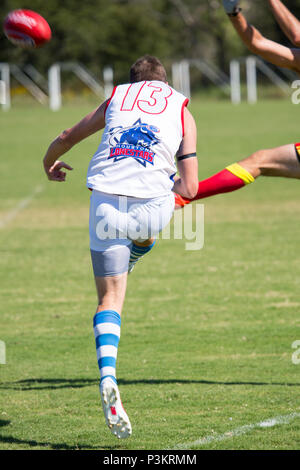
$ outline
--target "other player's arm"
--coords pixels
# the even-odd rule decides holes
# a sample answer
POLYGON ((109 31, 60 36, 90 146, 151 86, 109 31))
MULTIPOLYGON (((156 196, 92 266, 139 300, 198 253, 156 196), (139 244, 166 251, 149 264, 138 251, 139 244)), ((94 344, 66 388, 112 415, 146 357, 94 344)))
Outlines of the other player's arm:
POLYGON ((179 174, 179 178, 177 178, 174 184, 173 191, 178 194, 186 198, 193 198, 197 194, 198 186, 198 160, 196 154, 197 134, 197 130, 194 118, 187 108, 184 108, 184 126, 185 132, 181 144, 177 153, 177 166, 179 174))
POLYGON ((268 0, 268 2, 275 18, 282 30, 289 39, 295 46, 300 47, 300 22, 288 9, 280 0, 268 0))
POLYGON ((75 145, 86 138, 105 127, 105 111, 107 104, 106 100, 96 109, 83 118, 82 120, 71 128, 64 130, 50 145, 43 160, 44 168, 49 180, 56 181, 65 181, 66 173, 60 169, 64 168, 68 170, 72 170, 71 166, 59 160, 60 157, 68 151, 75 145))
POLYGON ((266 38, 253 26, 248 23, 240 8, 238 7, 239 3, 237 0, 223 0, 224 7, 235 29, 243 41, 250 51, 258 55, 277 66, 291 69, 300 73, 300 50, 289 48, 266 38))

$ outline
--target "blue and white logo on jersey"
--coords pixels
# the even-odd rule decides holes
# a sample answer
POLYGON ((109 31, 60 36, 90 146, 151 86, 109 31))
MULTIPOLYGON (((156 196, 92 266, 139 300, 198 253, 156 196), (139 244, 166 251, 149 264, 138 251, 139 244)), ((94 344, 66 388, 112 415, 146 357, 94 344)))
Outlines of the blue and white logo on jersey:
POLYGON ((109 133, 110 137, 109 136, 110 154, 109 159, 114 158, 114 161, 118 161, 127 158, 133 158, 145 167, 147 163, 154 165, 154 158, 155 154, 152 149, 156 145, 161 141, 156 134, 161 131, 157 127, 142 122, 139 118, 132 126, 124 128, 125 127, 120 126, 110 129, 109 133))

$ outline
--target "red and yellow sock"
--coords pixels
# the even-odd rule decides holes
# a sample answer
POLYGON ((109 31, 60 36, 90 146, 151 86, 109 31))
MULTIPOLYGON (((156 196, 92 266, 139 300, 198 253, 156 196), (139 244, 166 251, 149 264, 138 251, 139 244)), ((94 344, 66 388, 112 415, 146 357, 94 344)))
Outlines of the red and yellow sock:
POLYGON ((223 193, 232 192, 241 188, 255 181, 254 177, 245 169, 237 163, 234 163, 211 177, 199 182, 197 195, 192 199, 187 199, 175 194, 175 207, 178 208, 183 207, 193 201, 209 197, 223 193))

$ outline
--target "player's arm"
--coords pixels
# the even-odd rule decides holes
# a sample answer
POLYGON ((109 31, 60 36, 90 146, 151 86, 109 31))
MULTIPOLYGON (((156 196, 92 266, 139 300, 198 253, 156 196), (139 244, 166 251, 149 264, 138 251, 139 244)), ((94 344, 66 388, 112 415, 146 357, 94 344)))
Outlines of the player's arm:
POLYGON ((289 39, 295 46, 300 47, 300 22, 288 9, 280 0, 268 0, 268 2, 275 18, 282 30, 289 39))
POLYGON ((179 174, 179 178, 177 178, 174 184, 173 191, 181 196, 192 199, 197 194, 198 186, 198 160, 196 154, 197 134, 197 130, 194 118, 187 108, 184 108, 184 126, 185 132, 181 144, 177 153, 177 166, 179 174))
POLYGON ((107 104, 107 100, 96 109, 83 118, 82 120, 71 128, 64 130, 50 145, 43 160, 44 168, 49 179, 55 181, 65 181, 66 173, 60 169, 64 168, 68 170, 72 170, 72 167, 63 162, 59 161, 59 158, 68 151, 75 145, 86 138, 105 127, 105 111, 107 104))
POLYGON ((300 49, 292 49, 270 40, 266 38, 253 26, 249 24, 238 6, 239 4, 238 0, 223 0, 224 7, 235 29, 243 41, 250 51, 260 56, 264 59, 280 67, 288 68, 296 71, 300 73, 300 49))

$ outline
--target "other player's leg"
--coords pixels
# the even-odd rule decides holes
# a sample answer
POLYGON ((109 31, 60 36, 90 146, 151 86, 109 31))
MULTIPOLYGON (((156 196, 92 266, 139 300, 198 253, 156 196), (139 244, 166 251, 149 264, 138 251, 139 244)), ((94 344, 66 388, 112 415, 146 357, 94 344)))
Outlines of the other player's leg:
POLYGON ((195 198, 191 200, 186 199, 176 194, 175 199, 176 209, 181 208, 193 201, 223 193, 231 192, 239 189, 253 182, 260 176, 286 177, 300 179, 300 144, 291 144, 271 149, 259 150, 248 157, 230 166, 213 176, 204 180, 199 182, 198 192, 195 198))
POLYGON ((196 200, 202 199, 223 193, 233 192, 255 181, 255 179, 250 172, 238 163, 234 163, 212 176, 199 182, 197 195, 192 199, 187 199, 175 193, 175 209, 179 209, 196 200))
POLYGON ((240 161, 239 164, 245 169, 252 174, 255 179, 260 176, 265 176, 282 177, 300 179, 300 144, 291 144, 271 149, 260 150, 245 159, 240 161))

